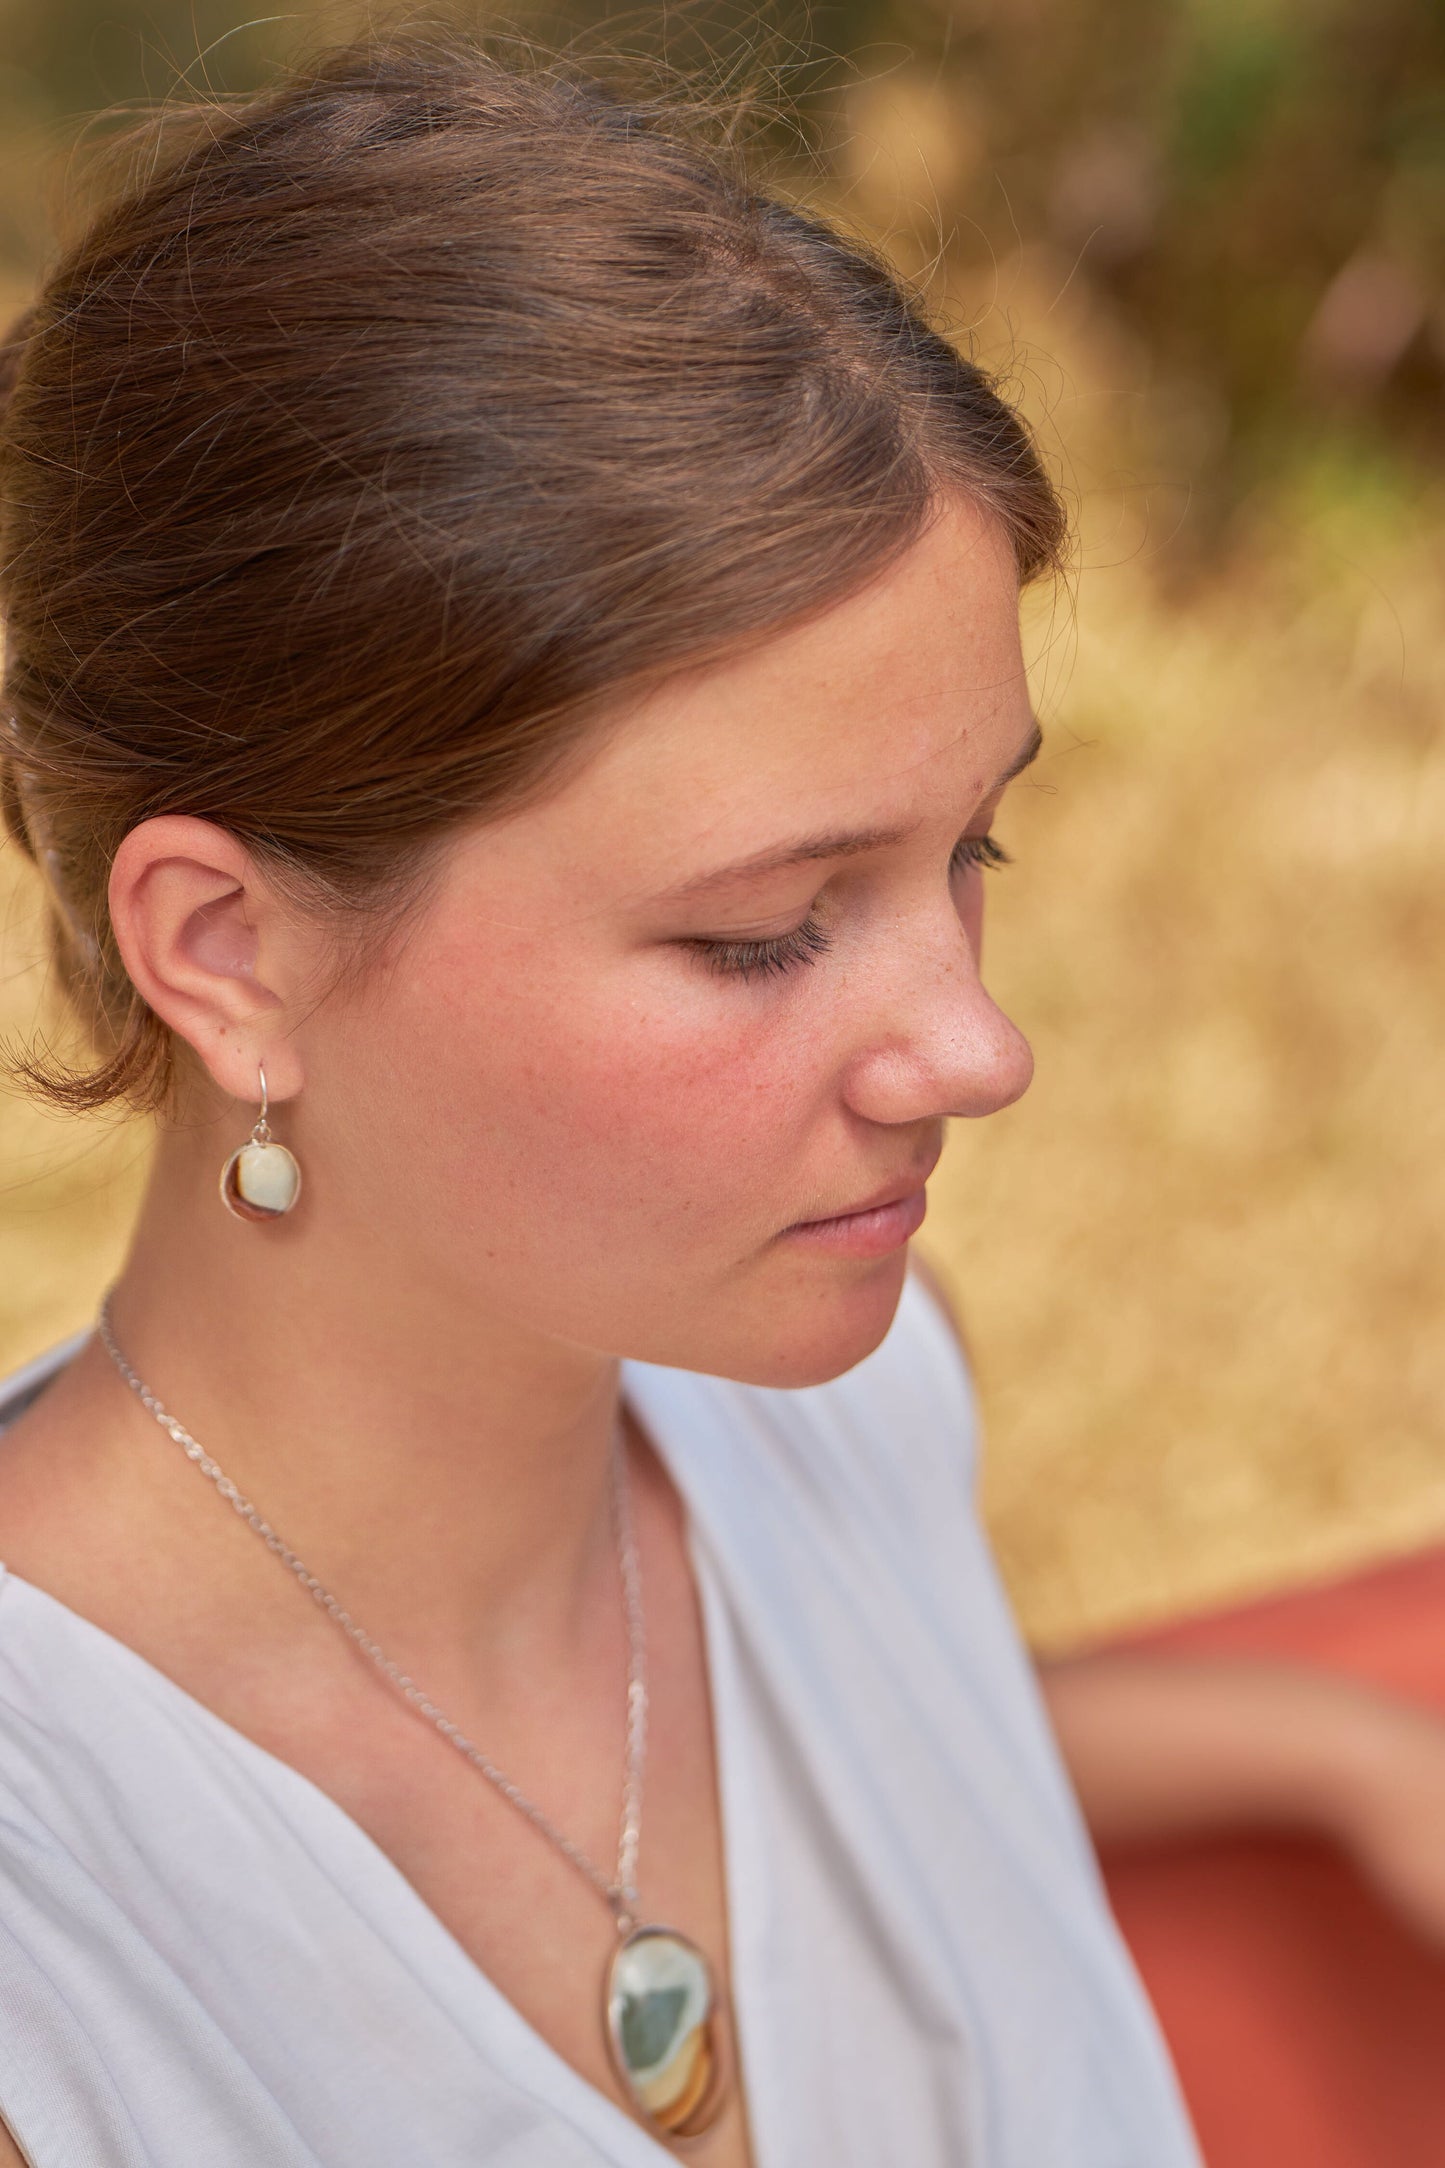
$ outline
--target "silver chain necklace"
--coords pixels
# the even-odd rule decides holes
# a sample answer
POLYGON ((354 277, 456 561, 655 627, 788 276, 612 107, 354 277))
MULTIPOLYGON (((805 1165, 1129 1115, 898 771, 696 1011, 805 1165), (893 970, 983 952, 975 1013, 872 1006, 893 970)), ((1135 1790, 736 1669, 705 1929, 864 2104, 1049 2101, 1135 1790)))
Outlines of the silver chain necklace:
POLYGON ((704 1953, 674 1929, 637 1924, 637 1877, 648 1710, 642 1583, 620 1406, 610 1434, 609 1489, 628 1644, 625 1776, 615 1875, 607 1877, 369 1635, 130 1366, 116 1340, 111 1317, 112 1288, 100 1303, 96 1333, 120 1376, 152 1417, 392 1687, 567 1858, 609 1905, 620 1937, 604 1986, 604 2026, 612 2062, 639 2117, 663 2138, 688 2138, 712 2126, 724 2103, 727 2091, 715 2036, 716 1989, 704 1953))

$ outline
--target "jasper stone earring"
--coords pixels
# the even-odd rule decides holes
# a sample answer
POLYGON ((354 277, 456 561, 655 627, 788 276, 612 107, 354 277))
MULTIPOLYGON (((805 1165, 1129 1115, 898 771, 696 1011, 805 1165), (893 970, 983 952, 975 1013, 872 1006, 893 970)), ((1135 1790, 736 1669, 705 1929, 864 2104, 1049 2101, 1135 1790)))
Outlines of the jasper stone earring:
POLYGON ((268 1100, 263 1066, 258 1064, 262 1106, 249 1141, 231 1154, 222 1171, 219 1190, 226 1207, 237 1217, 251 1222, 275 1220, 293 1208, 300 1191, 301 1171, 294 1154, 273 1140, 267 1118, 268 1100))

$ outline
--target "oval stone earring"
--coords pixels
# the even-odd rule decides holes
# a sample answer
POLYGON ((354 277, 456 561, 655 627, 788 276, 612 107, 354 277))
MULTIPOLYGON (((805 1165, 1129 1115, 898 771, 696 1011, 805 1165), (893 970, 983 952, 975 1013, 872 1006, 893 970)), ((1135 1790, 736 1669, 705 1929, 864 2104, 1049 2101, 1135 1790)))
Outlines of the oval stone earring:
POLYGON ((275 1220, 293 1208, 300 1191, 301 1171, 295 1156, 272 1138, 267 1118, 268 1102, 264 1068, 258 1063, 262 1106, 249 1141, 232 1153, 221 1172, 220 1189, 223 1202, 235 1216, 251 1222, 275 1220))

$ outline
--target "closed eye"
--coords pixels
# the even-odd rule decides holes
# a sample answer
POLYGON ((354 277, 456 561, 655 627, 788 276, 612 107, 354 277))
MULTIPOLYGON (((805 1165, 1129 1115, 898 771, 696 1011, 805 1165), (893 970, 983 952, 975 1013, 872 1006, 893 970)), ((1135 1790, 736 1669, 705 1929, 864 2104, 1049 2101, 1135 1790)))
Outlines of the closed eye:
POLYGON ((975 836, 964 835, 955 848, 950 861, 950 875, 955 874, 971 864, 990 869, 1012 863, 1011 855, 990 834, 975 836))
MULTIPOLYGON (((832 937, 811 913, 798 927, 783 935, 765 940, 725 941, 694 937, 681 944, 699 953, 709 969, 720 975, 749 979, 779 975, 821 956, 830 948, 832 937)), ((990 834, 962 836, 949 859, 950 881, 971 867, 990 870, 1012 862, 1011 856, 990 834)))

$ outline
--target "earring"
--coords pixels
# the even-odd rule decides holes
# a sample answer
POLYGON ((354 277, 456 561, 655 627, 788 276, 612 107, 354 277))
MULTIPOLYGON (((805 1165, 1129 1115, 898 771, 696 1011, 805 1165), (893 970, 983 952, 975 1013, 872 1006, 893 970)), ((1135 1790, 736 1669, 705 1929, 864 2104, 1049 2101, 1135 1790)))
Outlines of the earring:
POLYGON ((275 1220, 293 1208, 300 1191, 301 1171, 295 1156, 272 1138, 267 1118, 268 1102, 264 1068, 258 1063, 261 1093, 261 1109, 249 1142, 233 1152, 221 1172, 220 1189, 223 1202, 236 1217, 253 1222, 275 1220))

